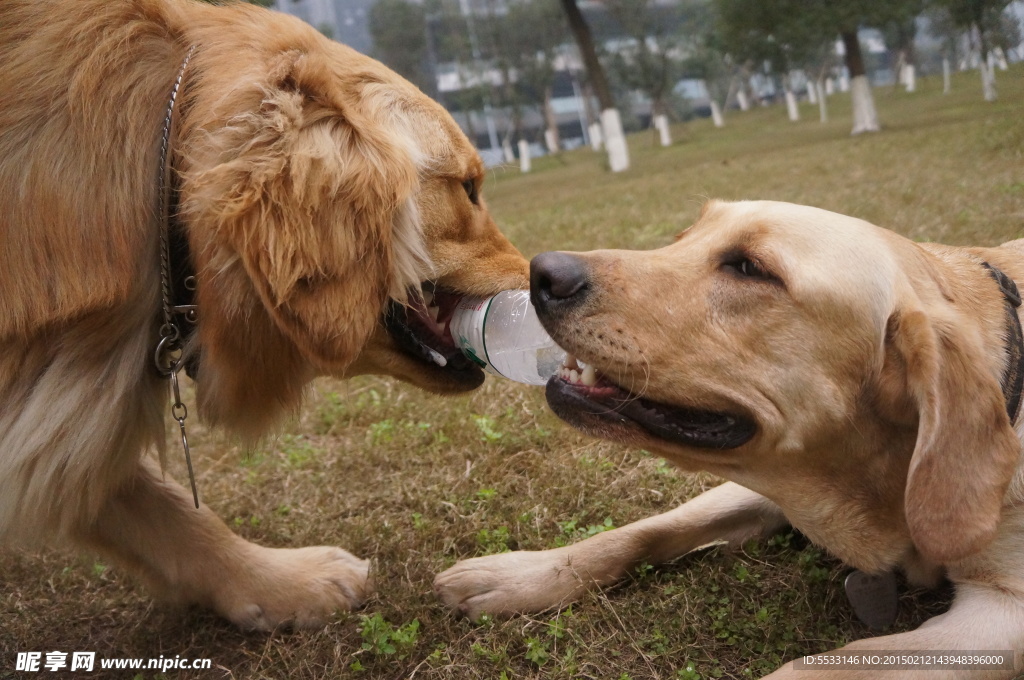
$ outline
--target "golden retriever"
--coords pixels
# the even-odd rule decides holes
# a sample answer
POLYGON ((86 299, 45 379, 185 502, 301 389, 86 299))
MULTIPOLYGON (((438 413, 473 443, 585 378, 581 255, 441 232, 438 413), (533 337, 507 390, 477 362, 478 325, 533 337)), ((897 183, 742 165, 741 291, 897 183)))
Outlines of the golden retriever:
POLYGON ((161 597, 208 606, 245 629, 319 625, 332 611, 357 606, 369 593, 368 563, 338 548, 269 549, 239 539, 205 506, 195 510, 191 494, 165 477, 148 452, 162 451, 168 410, 167 380, 153 367, 161 316, 159 159, 164 121, 178 73, 182 73, 169 158, 178 195, 175 219, 195 271, 198 324, 183 352, 197 365, 196 387, 199 415, 252 441, 299 404, 306 384, 317 375, 388 374, 441 394, 469 390, 482 383, 483 374, 459 353, 439 324, 461 294, 484 295, 527 284, 528 264, 495 227, 479 194, 484 171, 476 151, 443 109, 392 71, 287 16, 246 4, 215 6, 188 0, 5 0, 0 6, 0 518, 0 542, 31 545, 45 538, 97 551, 137 574, 161 597), (420 290, 426 285, 439 309, 428 310, 420 290))
MULTIPOLYGON (((1019 325, 1013 279, 1024 280, 1024 240, 984 249, 919 244, 855 218, 782 202, 707 203, 699 220, 671 245, 652 252, 543 253, 532 262, 532 294, 540 318, 553 337, 573 355, 547 386, 548 402, 559 416, 588 433, 657 451, 684 469, 709 471, 730 480, 669 512, 552 551, 507 553, 463 561, 435 579, 444 602, 472 616, 544 609, 574 599, 589 588, 614 583, 642 561, 665 562, 712 542, 739 544, 791 525, 848 564, 870 573, 901 569, 914 584, 936 584, 945 574, 957 587, 952 609, 911 632, 857 641, 842 650, 1016 650, 1018 669, 1024 647, 1024 475, 1021 454, 1019 325)), ((791 663, 770 678, 879 678, 880 668, 800 671, 791 663)), ((968 671, 948 668, 927 671, 927 678, 1010 678, 1013 670, 968 671)), ((917 669, 884 672, 886 678, 921 678, 917 669)))

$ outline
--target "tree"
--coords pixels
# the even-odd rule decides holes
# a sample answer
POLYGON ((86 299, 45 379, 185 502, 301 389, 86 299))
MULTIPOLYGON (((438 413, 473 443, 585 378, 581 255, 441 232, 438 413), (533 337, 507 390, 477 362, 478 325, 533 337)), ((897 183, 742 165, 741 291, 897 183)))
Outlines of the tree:
POLYGON ((823 41, 839 35, 843 45, 845 62, 850 75, 854 116, 852 134, 875 131, 880 128, 857 31, 864 26, 883 27, 895 21, 904 21, 915 14, 920 0, 845 0, 839 3, 832 0, 781 0, 761 3, 756 0, 718 0, 726 32, 732 35, 731 45, 742 45, 744 40, 754 40, 755 48, 765 52, 765 59, 784 59, 788 67, 798 62, 797 54, 806 59, 809 49, 812 53, 823 41))
POLYGON ((550 151, 556 152, 560 145, 557 122, 552 103, 557 48, 567 40, 568 35, 565 17, 558 6, 546 0, 513 0, 509 5, 504 21, 510 55, 517 73, 519 85, 526 98, 539 103, 543 111, 546 127, 546 141, 550 151))
POLYGON ((690 37, 686 49, 687 55, 683 65, 684 74, 703 80, 707 89, 713 122, 717 126, 725 125, 721 110, 728 107, 729 100, 734 97, 740 101, 742 110, 748 109, 743 81, 750 79, 744 67, 738 67, 734 58, 728 52, 716 27, 716 19, 711 7, 704 3, 694 3, 684 22, 683 31, 690 37))
POLYGON ((681 60, 684 36, 680 29, 687 6, 682 3, 661 5, 652 0, 606 0, 605 6, 630 40, 611 57, 610 65, 620 81, 630 89, 643 92, 650 99, 652 121, 661 133, 663 144, 670 143, 667 125, 668 101, 673 86, 681 74, 681 60))
POLYGON ((890 18, 889 22, 883 27, 883 34, 888 46, 895 49, 897 56, 896 70, 898 75, 898 82, 905 86, 907 92, 913 92, 916 88, 916 60, 914 47, 917 31, 917 19, 924 9, 924 0, 908 1, 899 4, 900 11, 890 18))
POLYGON ((888 0, 882 3, 875 0, 849 0, 839 3, 826 0, 813 1, 829 15, 830 22, 840 33, 844 45, 846 64, 851 76, 851 94, 854 116, 853 134, 876 131, 880 128, 857 34, 858 29, 864 26, 884 27, 888 24, 907 21, 920 12, 920 0, 888 0))
POLYGON ((374 42, 374 56, 431 96, 436 96, 436 82, 429 67, 426 18, 423 6, 403 0, 378 0, 369 11, 369 30, 374 42))
POLYGON ((828 12, 812 0, 776 0, 772 2, 757 0, 717 0, 718 23, 723 45, 736 60, 769 64, 773 72, 780 74, 791 121, 798 119, 795 97, 791 86, 790 73, 793 69, 805 67, 824 53, 823 46, 834 41, 836 33, 828 12))
POLYGON ((1012 0, 932 0, 932 5, 946 12, 952 24, 969 35, 972 46, 980 57, 979 67, 981 76, 984 100, 993 102, 997 97, 995 86, 994 74, 988 60, 990 51, 1002 28, 1006 25, 1003 14, 1012 0))
POLYGON ((629 168, 629 157, 619 112, 615 105, 604 69, 599 60, 589 27, 577 4, 577 0, 560 0, 564 12, 580 52, 589 79, 589 83, 600 104, 602 129, 611 169, 615 173, 629 168))

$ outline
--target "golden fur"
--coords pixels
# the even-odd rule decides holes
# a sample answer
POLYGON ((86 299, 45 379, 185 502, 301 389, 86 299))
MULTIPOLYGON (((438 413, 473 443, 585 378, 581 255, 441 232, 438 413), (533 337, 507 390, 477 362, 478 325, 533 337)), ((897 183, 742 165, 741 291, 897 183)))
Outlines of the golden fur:
POLYGON ((180 213, 197 273, 200 323, 190 351, 202 356, 197 388, 200 416, 253 439, 301 401, 304 386, 316 375, 389 374, 440 393, 472 387, 399 350, 380 322, 385 305, 427 279, 456 293, 483 295, 526 284, 526 263, 494 226, 483 203, 472 204, 463 183, 480 184, 484 170, 474 149, 443 109, 388 69, 325 37, 296 19, 244 4, 217 7, 188 0, 4 0, 0 10, 0 405, 0 541, 25 544, 49 538, 95 549, 135 571, 156 590, 179 601, 205 603, 242 626, 270 628, 285 622, 314 625, 335 608, 356 605, 368 590, 366 563, 335 547, 272 551, 238 539, 206 508, 195 511, 187 494, 143 454, 163 446, 167 383, 151 367, 159 320, 157 184, 160 133, 171 86, 190 45, 199 46, 185 75, 173 161, 181 187, 180 213))
MULTIPOLYGON (((934 584, 945 574, 958 589, 952 609, 911 632, 854 642, 848 650, 1016 650, 1019 670, 1024 640, 1024 468, 1021 464, 1022 423, 1013 429, 999 384, 1007 363, 1006 301, 982 261, 987 261, 1018 281, 1024 281, 1024 240, 992 248, 962 248, 916 243, 851 217, 783 202, 713 202, 673 245, 652 252, 604 251, 565 255, 558 265, 586 282, 579 292, 537 308, 552 337, 611 384, 650 404, 730 415, 757 425, 750 439, 730 449, 673 442, 625 415, 632 397, 602 408, 574 407, 563 396, 589 392, 564 380, 548 386, 549 401, 564 418, 591 433, 654 450, 687 470, 706 470, 730 480, 674 510, 555 551, 511 553, 467 560, 440 575, 434 583, 444 601, 468 614, 534 611, 569 601, 591 588, 618 581, 638 562, 663 563, 713 541, 740 544, 790 524, 847 563, 870 573, 902 568, 912 583, 934 584)), ((1010 678, 1014 671, 932 671, 928 678, 1010 678)), ((816 670, 813 677, 863 680, 878 677, 878 670, 816 670)), ((770 676, 797 680, 807 674, 786 666, 770 676)), ((890 671, 884 677, 915 679, 920 671, 890 671)), ((538 297, 537 258, 533 294, 538 297)))

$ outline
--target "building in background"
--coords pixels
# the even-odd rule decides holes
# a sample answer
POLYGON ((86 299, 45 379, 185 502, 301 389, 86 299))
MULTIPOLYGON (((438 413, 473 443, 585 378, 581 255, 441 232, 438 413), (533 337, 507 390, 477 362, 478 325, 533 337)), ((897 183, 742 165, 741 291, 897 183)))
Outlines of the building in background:
POLYGON ((372 41, 368 28, 368 16, 370 8, 377 0, 274 0, 272 7, 277 10, 298 17, 316 28, 326 35, 365 54, 369 54, 372 49, 372 41))

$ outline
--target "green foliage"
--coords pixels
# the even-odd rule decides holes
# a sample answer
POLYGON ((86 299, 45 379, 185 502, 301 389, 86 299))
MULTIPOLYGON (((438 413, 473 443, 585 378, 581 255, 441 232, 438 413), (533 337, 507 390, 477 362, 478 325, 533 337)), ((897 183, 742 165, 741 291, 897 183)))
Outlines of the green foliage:
POLYGON ((481 441, 492 443, 497 442, 503 438, 505 434, 496 429, 496 421, 489 416, 472 414, 471 418, 481 433, 481 441))
POLYGON ((374 56, 429 94, 436 94, 436 85, 429 69, 426 14, 422 4, 403 0, 378 0, 370 9, 368 19, 370 32, 374 42, 374 56))
POLYGON ((578 520, 574 519, 558 522, 558 524, 561 534, 555 538, 555 546, 562 547, 575 542, 615 528, 614 524, 611 517, 606 517, 601 524, 585 526, 578 526, 578 520))
POLYGON ((511 535, 507 526, 502 525, 492 529, 484 528, 479 530, 476 539, 482 554, 490 554, 506 552, 510 550, 509 543, 511 535))
POLYGON ((525 658, 537 666, 542 666, 547 662, 550 657, 550 642, 537 637, 530 637, 525 639, 526 647, 525 658))
POLYGON ((414 647, 419 637, 420 627, 419 620, 415 619, 409 623, 399 626, 392 626, 379 612, 372 615, 361 615, 358 630, 362 638, 361 650, 375 656, 392 656, 398 659, 405 659, 414 647))

